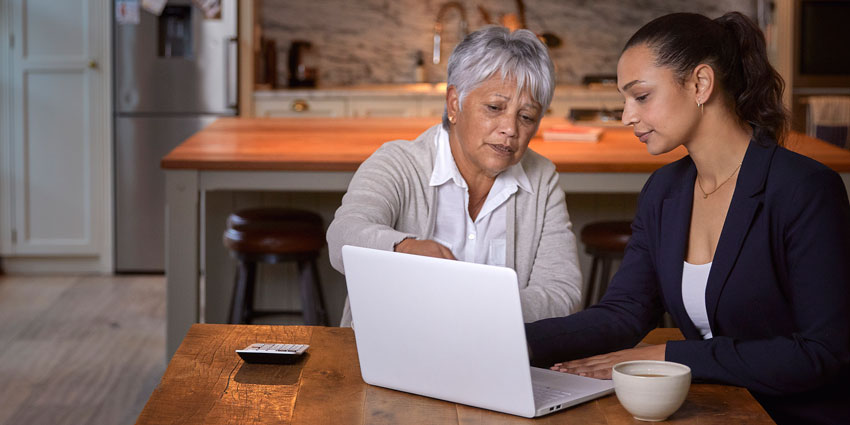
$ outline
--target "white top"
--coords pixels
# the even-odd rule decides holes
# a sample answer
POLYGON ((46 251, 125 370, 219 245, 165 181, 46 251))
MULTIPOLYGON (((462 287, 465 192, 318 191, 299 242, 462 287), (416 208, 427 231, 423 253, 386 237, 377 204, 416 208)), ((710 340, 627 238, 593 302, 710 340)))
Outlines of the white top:
POLYGON ((708 278, 712 263, 696 265, 684 262, 682 284, 682 294, 684 306, 689 317, 704 339, 709 339, 713 337, 709 324, 705 299, 705 295, 708 278))
POLYGON ((436 205, 437 211, 436 221, 433 237, 435 241, 449 248, 457 260, 491 265, 504 266, 506 251, 506 202, 519 188, 533 194, 528 177, 519 162, 498 175, 474 223, 470 217, 468 211, 469 198, 468 185, 460 173, 452 155, 447 132, 441 128, 434 139, 437 149, 434 166, 429 185, 437 187, 436 205))

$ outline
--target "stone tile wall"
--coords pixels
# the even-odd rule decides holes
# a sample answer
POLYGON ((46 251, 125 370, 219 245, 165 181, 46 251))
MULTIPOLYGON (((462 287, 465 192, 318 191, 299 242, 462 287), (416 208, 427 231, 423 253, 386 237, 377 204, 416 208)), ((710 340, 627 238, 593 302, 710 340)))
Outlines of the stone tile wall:
MULTIPOLYGON (((278 61, 278 82, 285 87, 288 76, 287 59, 290 43, 294 40, 307 40, 313 44, 320 86, 408 83, 414 82, 417 51, 421 51, 425 58, 427 82, 444 81, 446 61, 453 47, 459 40, 460 13, 454 8, 447 11, 441 22, 444 26, 441 64, 434 65, 431 60, 435 19, 444 1, 440 0, 261 0, 260 17, 263 34, 276 41, 278 61)), ((702 13, 714 18, 728 11, 737 10, 750 16, 755 16, 755 0, 524 0, 527 27, 538 34, 549 33, 556 35, 563 41, 562 46, 551 49, 559 84, 577 84, 585 74, 615 73, 620 50, 629 36, 643 24, 660 15, 682 11, 702 13)), ((481 8, 494 20, 509 14, 517 14, 517 2, 509 0, 461 0, 471 31, 486 24, 481 8)))

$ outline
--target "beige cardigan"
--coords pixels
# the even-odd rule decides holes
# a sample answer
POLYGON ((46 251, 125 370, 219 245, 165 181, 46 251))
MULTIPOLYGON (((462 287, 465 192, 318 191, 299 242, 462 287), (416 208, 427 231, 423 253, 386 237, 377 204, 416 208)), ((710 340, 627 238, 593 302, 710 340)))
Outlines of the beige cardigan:
MULTIPOLYGON (((395 245, 406 238, 431 239, 435 225, 436 188, 429 185, 436 154, 435 135, 439 128, 439 124, 427 130, 414 141, 397 140, 384 144, 361 165, 355 174, 328 230, 327 237, 331 265, 344 274, 341 250, 342 245, 352 245, 392 251, 395 245)), ((559 186, 559 177, 552 162, 529 149, 520 162, 528 177, 534 193, 519 190, 508 199, 506 213, 506 266, 515 270, 517 274, 524 320, 530 322, 546 318, 564 316, 576 311, 580 304, 582 281, 578 264, 576 243, 566 206, 564 193, 559 186)), ((347 299, 340 326, 350 326, 352 317, 347 299)))

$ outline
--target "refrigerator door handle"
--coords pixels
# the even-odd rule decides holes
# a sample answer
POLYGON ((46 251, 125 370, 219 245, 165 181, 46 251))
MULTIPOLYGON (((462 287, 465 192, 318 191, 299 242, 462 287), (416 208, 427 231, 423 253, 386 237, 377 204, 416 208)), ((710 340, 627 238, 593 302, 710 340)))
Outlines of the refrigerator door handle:
POLYGON ((226 47, 225 56, 225 79, 226 101, 227 107, 233 109, 237 112, 238 104, 238 37, 229 37, 225 45, 226 47))

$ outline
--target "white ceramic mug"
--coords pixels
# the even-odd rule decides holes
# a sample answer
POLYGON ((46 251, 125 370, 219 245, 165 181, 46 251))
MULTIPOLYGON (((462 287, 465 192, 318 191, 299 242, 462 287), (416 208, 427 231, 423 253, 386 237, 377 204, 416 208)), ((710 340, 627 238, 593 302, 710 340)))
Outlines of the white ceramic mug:
POLYGON ((618 363, 613 367, 612 376, 616 395, 622 406, 638 420, 647 421, 663 421, 675 412, 682 404, 687 396, 691 380, 691 372, 689 367, 678 363, 663 361, 640 360, 618 363))

